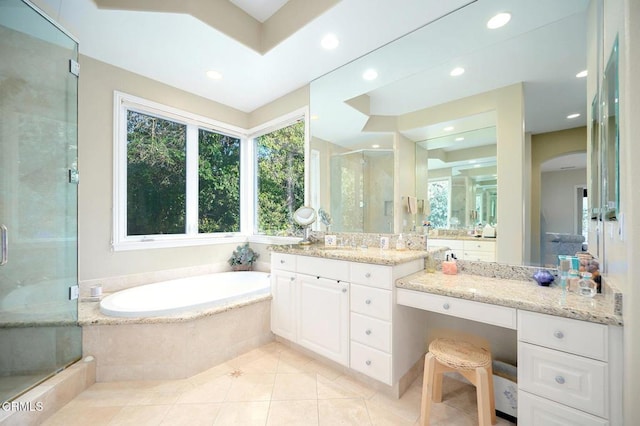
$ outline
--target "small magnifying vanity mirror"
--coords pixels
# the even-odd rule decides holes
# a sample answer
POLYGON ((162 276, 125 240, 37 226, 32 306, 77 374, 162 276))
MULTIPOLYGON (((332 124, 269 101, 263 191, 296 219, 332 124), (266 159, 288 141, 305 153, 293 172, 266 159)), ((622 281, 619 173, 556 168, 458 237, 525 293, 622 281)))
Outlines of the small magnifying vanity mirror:
POLYGON ((294 221, 303 228, 304 234, 304 239, 298 244, 304 244, 302 245, 310 244, 309 237, 309 230, 310 225, 314 223, 316 219, 316 211, 312 207, 306 206, 302 206, 295 211, 293 215, 294 221))

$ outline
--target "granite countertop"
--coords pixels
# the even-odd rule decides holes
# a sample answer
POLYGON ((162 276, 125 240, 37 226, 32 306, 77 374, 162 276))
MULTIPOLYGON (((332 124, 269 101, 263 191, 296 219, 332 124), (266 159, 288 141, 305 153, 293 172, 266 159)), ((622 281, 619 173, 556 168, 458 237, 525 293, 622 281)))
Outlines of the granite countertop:
POLYGON ((337 260, 392 266, 427 257, 433 252, 438 252, 441 250, 403 250, 372 248, 360 248, 330 247, 320 244, 303 245, 293 244, 291 245, 275 245, 268 247, 272 252, 296 255, 300 255, 318 257, 337 260))
POLYGON ((557 286, 546 287, 540 286, 533 280, 527 281, 494 278, 468 274, 446 275, 440 272, 428 273, 422 271, 396 280, 396 287, 406 289, 453 297, 491 304, 509 307, 569 318, 610 325, 623 325, 622 316, 616 313, 616 303, 613 294, 599 294, 592 298, 583 297, 573 292, 564 292, 557 286))
POLYGON ((498 237, 487 237, 467 235, 443 235, 435 236, 429 235, 428 239, 449 240, 456 240, 479 241, 496 241, 498 237))

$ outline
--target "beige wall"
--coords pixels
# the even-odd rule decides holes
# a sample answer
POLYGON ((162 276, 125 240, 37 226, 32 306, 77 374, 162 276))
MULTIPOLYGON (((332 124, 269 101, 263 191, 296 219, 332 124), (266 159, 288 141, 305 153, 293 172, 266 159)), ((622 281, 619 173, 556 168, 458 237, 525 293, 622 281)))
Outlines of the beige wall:
POLYGON ((395 229, 401 232, 408 232, 412 230, 413 226, 421 226, 417 223, 416 215, 409 214, 406 206, 408 201, 402 197, 412 196, 416 196, 416 153, 415 143, 396 131, 394 138, 394 159, 397 176, 394 176, 394 205, 395 229))
POLYGON ((541 205, 541 175, 540 166, 546 161, 566 154, 582 152, 586 152, 587 148, 587 131, 586 127, 579 127, 577 128, 541 134, 531 136, 531 172, 530 193, 531 199, 529 210, 531 219, 530 224, 531 245, 530 246, 531 258, 528 263, 536 265, 540 263, 541 205))
MULTIPOLYGON (((79 277, 81 281, 219 263, 223 264, 237 244, 228 244, 126 251, 111 251, 113 180, 113 91, 117 90, 244 128, 252 127, 308 104, 308 88, 301 89, 249 114, 163 84, 85 56, 80 56, 81 76, 79 82, 79 167, 81 178, 79 189, 79 277)), ((268 256, 264 256, 261 261, 268 261, 268 256)))
POLYGON ((640 156, 640 145, 636 139, 640 131, 640 80, 640 27, 637 22, 640 17, 640 3, 636 0, 592 0, 589 10, 594 11, 599 4, 603 7, 603 16, 598 37, 598 27, 591 27, 589 35, 590 44, 589 57, 593 65, 600 56, 600 63, 589 68, 588 103, 595 96, 597 84, 610 55, 614 39, 619 37, 619 104, 620 124, 619 135, 620 205, 618 221, 607 221, 601 234, 604 252, 601 257, 605 280, 617 286, 623 292, 624 386, 624 414, 625 424, 632 424, 640 418, 640 406, 637 402, 640 394, 640 365, 637 361, 640 357, 640 285, 637 280, 640 251, 640 192, 637 187, 640 180, 640 168, 637 161, 640 156), (599 45, 602 52, 597 52, 599 45))
POLYGON ((640 418, 640 406, 637 399, 640 394, 640 319, 640 284, 638 280, 638 268, 640 256, 640 192, 637 187, 640 180, 640 168, 637 163, 640 158, 640 145, 636 137, 640 134, 640 80, 640 27, 638 23, 640 16, 640 3, 636 0, 605 0, 604 5, 605 10, 604 41, 604 58, 608 60, 611 44, 616 34, 619 36, 619 57, 620 167, 620 210, 624 218, 616 222, 607 222, 604 231, 605 265, 606 271, 605 278, 619 286, 624 293, 623 306, 624 332, 624 377, 624 408, 625 424, 632 424, 640 418))

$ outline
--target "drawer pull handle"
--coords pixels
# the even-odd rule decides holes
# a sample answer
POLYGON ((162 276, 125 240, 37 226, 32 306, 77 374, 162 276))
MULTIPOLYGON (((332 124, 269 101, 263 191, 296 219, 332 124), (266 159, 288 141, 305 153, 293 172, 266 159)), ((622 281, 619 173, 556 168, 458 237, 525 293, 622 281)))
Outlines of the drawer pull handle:
POLYGON ((564 336, 563 332, 558 330, 554 332, 554 337, 559 338, 557 339, 562 339, 564 336))
POLYGON ((369 329, 368 328, 365 332, 366 335, 371 335, 372 331, 369 329))
POLYGON ((367 366, 370 366, 371 364, 371 360, 368 360, 365 362, 367 366))
POLYGON ((371 273, 367 272, 365 275, 366 278, 370 278, 371 277, 371 273))
POLYGON ((347 292, 347 288, 345 286, 343 289, 342 287, 342 292, 345 293, 347 292))
POLYGON ((295 279, 295 277, 290 277, 290 281, 292 281, 292 283, 295 279))
POLYGON ((447 310, 451 307, 450 306, 449 303, 444 303, 443 306, 444 309, 447 310))
POLYGON ((284 264, 285 262, 284 258, 283 260, 282 258, 280 261, 281 264, 284 264))
POLYGON ((366 299, 365 302, 365 304, 369 305, 371 304, 371 300, 370 299, 366 299))
POLYGON ((555 380, 558 384, 562 384, 561 385, 565 383, 565 380, 563 376, 557 376, 556 375, 555 380))

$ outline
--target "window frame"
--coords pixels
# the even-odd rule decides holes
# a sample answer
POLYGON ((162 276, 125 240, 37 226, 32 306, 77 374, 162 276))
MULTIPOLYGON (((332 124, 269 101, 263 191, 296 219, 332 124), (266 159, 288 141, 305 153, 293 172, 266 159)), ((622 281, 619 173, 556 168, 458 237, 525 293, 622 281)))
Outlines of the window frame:
POLYGON ((309 185, 310 175, 309 171, 310 161, 310 128, 309 121, 310 113, 308 107, 303 107, 252 128, 249 130, 248 141, 249 139, 250 163, 246 166, 250 168, 251 180, 251 196, 247 200, 247 229, 251 229, 250 242, 269 244, 273 243, 288 244, 293 244, 299 242, 302 238, 287 236, 288 237, 266 235, 258 233, 258 222, 257 211, 258 207, 257 156, 257 138, 264 135, 288 126, 302 119, 305 123, 304 136, 304 205, 308 205, 310 197, 309 192, 309 185))
POLYGON ((301 238, 261 235, 257 234, 257 173, 256 138, 289 125, 301 119, 305 122, 304 171, 304 204, 308 205, 309 195, 309 161, 310 131, 308 106, 298 109, 262 124, 249 129, 242 128, 122 92, 114 91, 113 166, 113 188, 112 235, 111 246, 113 251, 119 251, 190 246, 251 242, 268 244, 281 243, 288 244, 297 243, 301 238), (186 229, 184 234, 159 234, 127 236, 127 113, 130 110, 187 125, 186 168, 187 177, 186 198, 186 229), (202 234, 198 232, 198 132, 200 128, 210 131, 221 133, 240 139, 240 232, 212 233, 202 234), (190 133, 195 133, 195 143, 190 143, 193 137, 190 133))
POLYGON ((242 175, 243 153, 248 142, 246 129, 216 121, 212 119, 121 92, 115 90, 114 97, 113 193, 113 218, 111 247, 115 251, 227 243, 236 243, 246 241, 246 237, 243 233, 242 210, 243 179, 242 175), (127 114, 129 110, 179 123, 186 126, 186 199, 186 217, 185 232, 180 234, 127 235, 127 114), (240 139, 241 165, 241 179, 240 183, 241 199, 240 207, 241 215, 239 232, 214 233, 202 234, 198 233, 198 129, 221 133, 240 139))

